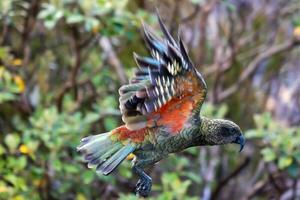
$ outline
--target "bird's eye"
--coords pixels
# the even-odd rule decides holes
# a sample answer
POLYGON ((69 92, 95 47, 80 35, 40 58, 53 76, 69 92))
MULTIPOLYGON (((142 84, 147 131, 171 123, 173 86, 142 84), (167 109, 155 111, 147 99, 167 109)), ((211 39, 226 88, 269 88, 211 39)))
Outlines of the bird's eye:
POLYGON ((221 134, 226 137, 227 136, 228 136, 232 135, 234 131, 233 128, 227 127, 222 127, 222 133, 221 134))

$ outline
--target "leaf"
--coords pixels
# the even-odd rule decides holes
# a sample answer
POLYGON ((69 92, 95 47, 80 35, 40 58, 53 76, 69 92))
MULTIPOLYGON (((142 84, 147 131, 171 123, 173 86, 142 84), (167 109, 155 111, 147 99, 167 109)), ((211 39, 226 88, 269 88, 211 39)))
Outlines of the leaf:
POLYGON ((6 135, 6 136, 4 140, 5 143, 8 147, 10 152, 15 152, 20 142, 20 138, 18 134, 10 134, 6 135))
POLYGON ((262 133, 263 132, 257 129, 250 129, 252 130, 247 130, 245 133, 245 137, 250 139, 251 138, 259 138, 263 136, 262 133))
POLYGON ((300 163, 300 151, 298 150, 299 151, 295 151, 293 154, 294 159, 298 162, 299 165, 300 163))
POLYGON ((217 111, 216 117, 218 118, 222 118, 226 115, 228 111, 228 107, 224 104, 222 104, 217 111))
POLYGON ((4 176, 4 179, 11 183, 11 184, 16 185, 17 181, 17 176, 16 176, 13 174, 8 174, 4 176))
POLYGON ((22 170, 26 167, 27 163, 27 160, 25 156, 23 156, 17 159, 16 158, 15 167, 17 170, 22 170))
POLYGON ((236 11, 236 6, 232 3, 227 0, 223 1, 223 2, 228 9, 228 10, 232 12, 235 11, 236 11))
POLYGON ((64 11, 58 10, 57 10, 53 16, 53 18, 57 21, 62 18, 64 13, 62 12, 64 11))
POLYGON ((185 172, 187 173, 183 174, 193 181, 198 184, 201 184, 202 180, 202 178, 203 177, 199 176, 199 174, 192 172, 185 172))
POLYGON ((45 19, 50 17, 48 16, 51 16, 55 11, 55 7, 53 5, 47 4, 46 4, 44 9, 39 12, 38 15, 38 19, 45 19))
POLYGON ((119 200, 137 200, 142 199, 132 194, 124 195, 126 194, 120 194, 119 200))
POLYGON ((3 102, 14 100, 16 97, 17 96, 12 93, 5 92, 1 92, 0 95, 0 103, 5 103, 3 102))
POLYGON ((292 159, 290 156, 283 156, 279 158, 278 165, 279 169, 283 169, 291 165, 293 160, 292 159))
POLYGON ((269 124, 272 122, 272 118, 270 113, 264 113, 261 115, 254 115, 254 119, 256 126, 260 129, 264 129, 268 128, 269 124))
POLYGON ((117 120, 115 118, 111 117, 106 117, 104 120, 104 126, 106 130, 111 130, 115 128, 116 126, 117 128, 117 120))
POLYGON ((84 25, 86 30, 89 31, 93 31, 93 33, 99 32, 98 31, 100 23, 96 18, 89 17, 85 19, 85 23, 84 25))
POLYGON ((95 172, 94 172, 90 170, 86 170, 82 175, 83 179, 83 183, 85 184, 89 184, 94 180, 95 176, 95 172))
POLYGON ((54 159, 52 163, 54 168, 56 171, 60 171, 61 170, 63 165, 62 164, 59 159, 54 159))
POLYGON ((25 200, 24 196, 20 195, 18 195, 14 197, 13 196, 12 200, 25 200))
POLYGON ((191 0, 189 1, 193 4, 198 4, 203 2, 203 0, 191 0))
POLYGON ((261 152, 263 156, 263 158, 266 162, 270 162, 274 160, 275 160, 276 156, 275 152, 270 148, 267 147, 267 148, 262 149, 261 152))
POLYGON ((18 158, 16 157, 11 156, 9 157, 8 158, 6 162, 7 165, 5 166, 15 173, 21 171, 25 168, 27 164, 27 160, 25 156, 22 156, 18 158))
POLYGON ((76 196, 75 200, 87 200, 87 199, 82 193, 78 193, 76 196))
POLYGON ((68 17, 67 15, 66 21, 69 25, 70 24, 80 23, 84 21, 84 16, 78 13, 74 13, 70 14, 68 17))
POLYGON ((8 59, 10 57, 10 53, 8 52, 10 52, 10 48, 8 47, 0 47, 0 59, 3 60, 8 59))
POLYGON ((56 21, 54 20, 46 20, 45 19, 44 24, 47 29, 53 29, 56 24, 56 21))
POLYGON ((77 165, 66 164, 65 163, 64 168, 67 173, 74 173, 75 174, 79 172, 79 169, 77 165))
POLYGON ((291 164, 287 169, 288 174, 292 177, 294 178, 298 178, 299 176, 299 166, 297 164, 293 163, 292 162, 292 166, 291 164))
POLYGON ((0 156, 4 154, 5 154, 6 150, 5 149, 1 144, 0 147, 0 156))
POLYGON ((189 148, 182 151, 187 152, 190 154, 194 156, 197 156, 198 155, 200 151, 199 152, 199 148, 189 148))
POLYGON ((88 113, 84 119, 84 123, 92 123, 98 120, 100 116, 98 115, 100 114, 94 113, 88 113))
POLYGON ((127 178, 131 178, 132 176, 132 172, 129 167, 127 167, 123 165, 118 169, 120 170, 118 170, 121 176, 127 178))
POLYGON ((7 193, 11 190, 11 187, 5 186, 7 185, 2 182, 0 182, 0 194, 7 193))

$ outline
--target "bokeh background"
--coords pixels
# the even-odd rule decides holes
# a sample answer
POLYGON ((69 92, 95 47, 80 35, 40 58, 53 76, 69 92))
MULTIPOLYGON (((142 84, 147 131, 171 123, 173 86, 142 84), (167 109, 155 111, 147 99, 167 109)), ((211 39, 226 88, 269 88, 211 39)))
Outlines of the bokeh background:
POLYGON ((133 51, 143 55, 148 55, 140 33, 141 20, 149 24, 157 34, 161 36, 155 14, 155 6, 159 9, 163 19, 173 35, 177 37, 178 30, 189 50, 190 55, 195 65, 206 79, 209 90, 202 114, 211 117, 231 119, 241 126, 247 138, 247 143, 243 152, 238 154, 238 146, 232 145, 212 147, 198 147, 189 149, 167 158, 148 170, 153 178, 154 184, 151 199, 169 200, 173 199, 234 200, 261 199, 300 199, 300 13, 300 0, 164 0, 158 1, 132 0, 0 0, 0 200, 68 199, 84 200, 91 199, 116 199, 129 200, 138 199, 132 194, 137 179, 130 170, 130 161, 126 160, 112 175, 106 177, 97 175, 93 170, 88 170, 75 149, 81 138, 90 134, 106 132, 122 124, 118 107, 118 88, 131 77, 136 67, 132 55, 133 51))

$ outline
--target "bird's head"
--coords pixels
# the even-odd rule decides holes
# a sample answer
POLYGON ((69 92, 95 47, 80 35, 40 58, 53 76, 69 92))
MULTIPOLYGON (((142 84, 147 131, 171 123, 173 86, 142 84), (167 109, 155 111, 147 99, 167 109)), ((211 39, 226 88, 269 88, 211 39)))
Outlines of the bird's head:
POLYGON ((235 143, 240 145, 240 151, 242 150, 245 144, 245 139, 239 126, 233 122, 229 120, 219 119, 213 119, 203 118, 201 125, 201 131, 204 136, 205 141, 210 145, 219 145, 231 143, 235 143))

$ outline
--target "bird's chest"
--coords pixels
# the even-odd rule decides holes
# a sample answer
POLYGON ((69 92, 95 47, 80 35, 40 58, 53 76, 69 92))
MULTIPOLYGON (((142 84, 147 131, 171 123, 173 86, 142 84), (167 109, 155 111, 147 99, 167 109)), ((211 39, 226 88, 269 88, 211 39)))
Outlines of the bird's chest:
POLYGON ((161 137, 156 139, 158 139, 156 143, 150 143, 152 142, 147 143, 142 146, 137 150, 134 153, 137 157, 136 161, 136 165, 144 167, 144 166, 151 165, 159 161, 167 156, 168 154, 178 152, 185 148, 187 143, 185 139, 181 137, 177 136, 164 136, 161 133, 161 137))

